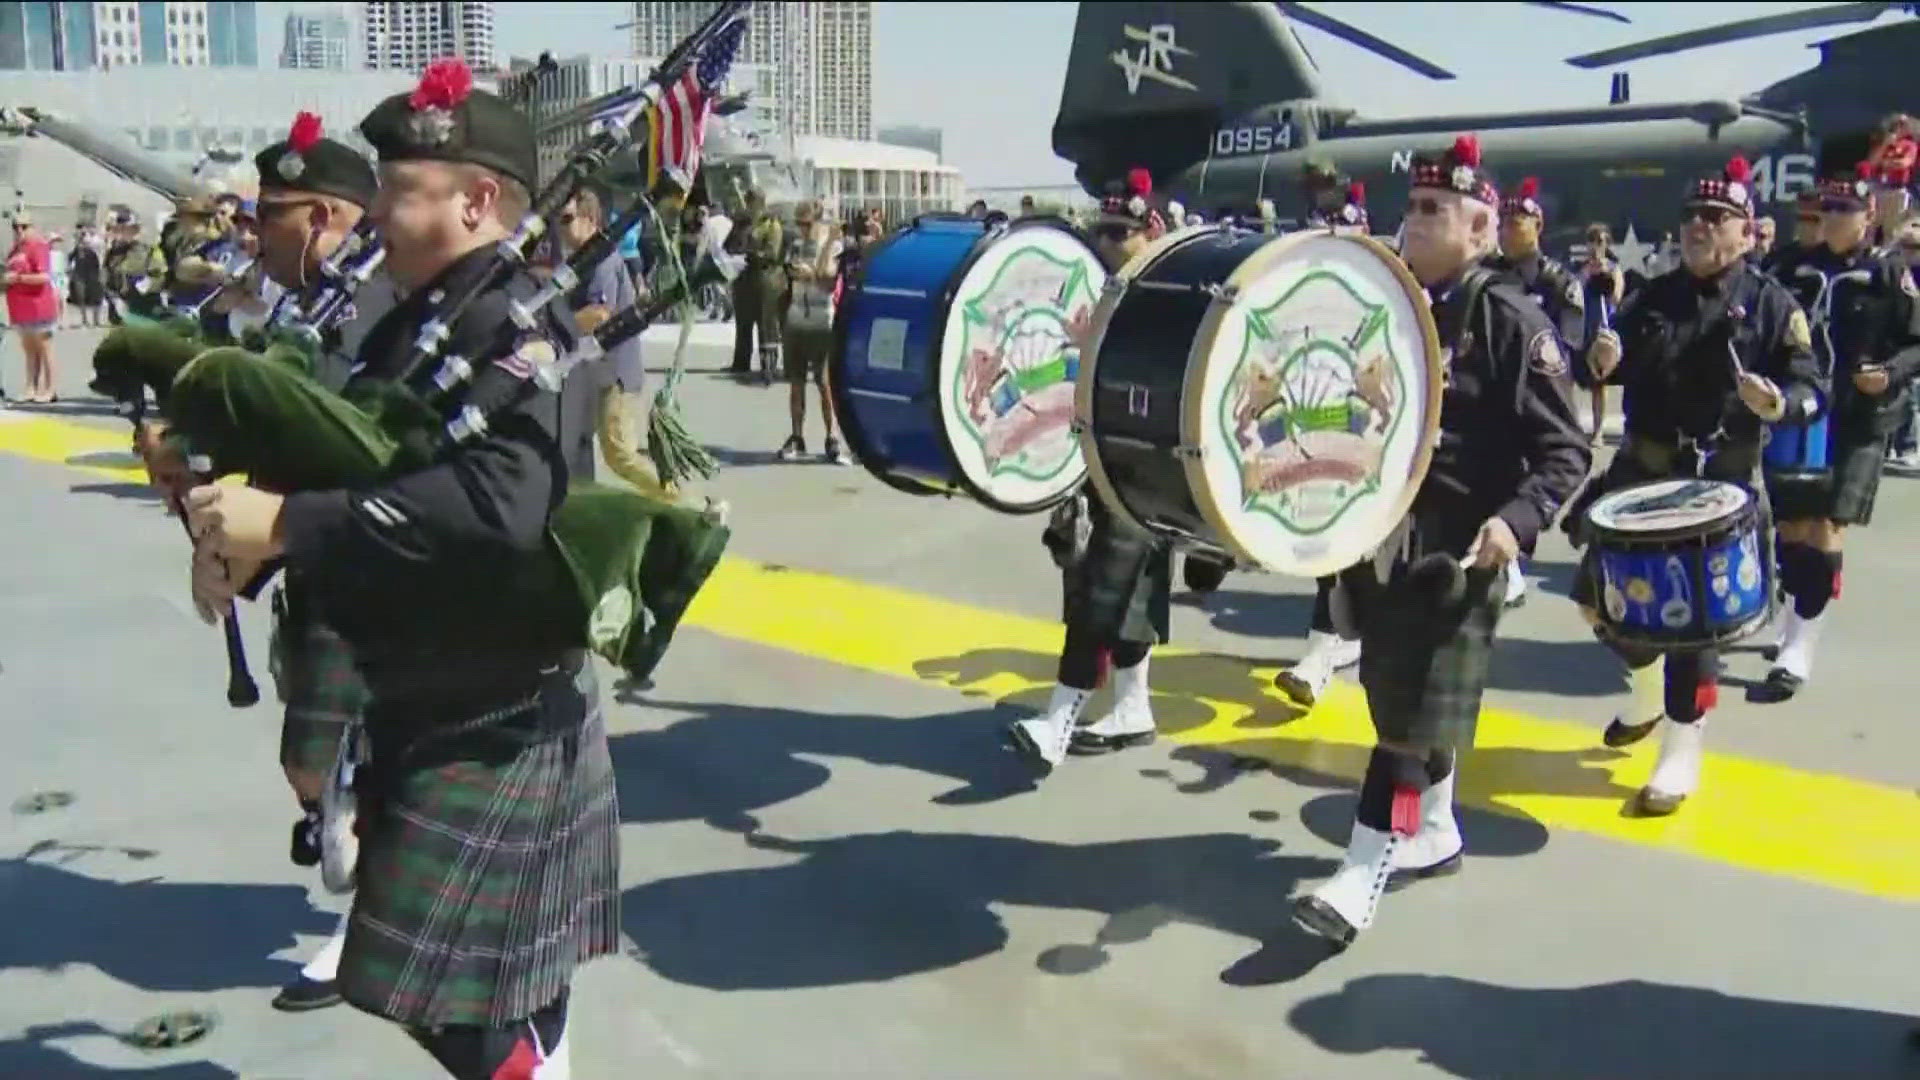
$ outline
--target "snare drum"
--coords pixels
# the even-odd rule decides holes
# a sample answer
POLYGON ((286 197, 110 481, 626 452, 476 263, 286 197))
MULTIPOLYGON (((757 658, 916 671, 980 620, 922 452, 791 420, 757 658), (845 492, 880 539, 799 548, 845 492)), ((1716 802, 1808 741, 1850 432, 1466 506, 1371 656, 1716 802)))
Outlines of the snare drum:
POLYGON ((1442 382, 1441 351, 1424 292, 1396 256, 1373 238, 1316 231, 1275 237, 1204 225, 1164 236, 1119 272, 1095 316, 1092 340, 1077 389, 1076 416, 1091 483, 1120 517, 1182 546, 1223 553, 1241 564, 1306 578, 1341 570, 1373 552, 1404 518, 1423 479, 1438 435, 1442 382))
POLYGON ((1830 474, 1830 450, 1829 415, 1824 409, 1818 419, 1808 423, 1778 423, 1767 426, 1762 456, 1763 473, 1769 481, 1789 481, 1822 480, 1830 474))
POLYGON ((1599 573, 1600 626, 1611 638, 1664 651, 1706 648, 1733 642, 1758 630, 1770 617, 1773 590, 1771 560, 1762 553, 1760 503, 1749 490, 1733 484, 1685 477, 1640 484, 1600 497, 1586 513, 1599 573))
POLYGON ((1108 276, 1098 255, 1079 233, 1057 218, 1030 218, 1001 229, 959 215, 924 215, 880 244, 863 261, 861 279, 846 290, 829 380, 837 415, 853 455, 874 475, 891 486, 917 495, 962 492, 1001 512, 1020 514, 1047 510, 1073 493, 1085 478, 1085 464, 1071 429, 1074 383, 1080 364, 1080 342, 1108 276))

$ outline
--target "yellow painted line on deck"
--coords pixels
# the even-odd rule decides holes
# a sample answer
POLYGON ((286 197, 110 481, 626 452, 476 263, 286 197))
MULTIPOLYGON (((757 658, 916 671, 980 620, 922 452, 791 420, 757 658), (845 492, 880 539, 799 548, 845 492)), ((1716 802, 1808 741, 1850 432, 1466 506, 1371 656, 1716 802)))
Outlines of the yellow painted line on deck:
MULTIPOLYGON (((1652 769, 1657 739, 1625 752, 1603 748, 1597 726, 1488 707, 1482 714, 1476 750, 1461 773, 1461 801, 1533 819, 1542 824, 1888 899, 1920 901, 1920 865, 1912 838, 1920 831, 1920 800, 1912 791, 1725 754, 1708 755, 1701 790, 1672 818, 1642 820, 1622 813, 1652 769)), ((688 623, 718 634, 873 673, 945 685, 990 698, 1044 701, 1063 632, 1058 624, 842 578, 727 557, 686 616, 688 623)), ((1153 654, 1155 707, 1167 736, 1184 744, 1218 746, 1320 774, 1358 779, 1373 739, 1362 693, 1352 684, 1336 682, 1318 708, 1302 717, 1272 687, 1273 664, 1165 647, 1153 654)), ((0 451, 79 467, 120 479, 143 480, 138 467, 95 463, 91 455, 127 450, 124 432, 37 417, 0 424, 0 451)))

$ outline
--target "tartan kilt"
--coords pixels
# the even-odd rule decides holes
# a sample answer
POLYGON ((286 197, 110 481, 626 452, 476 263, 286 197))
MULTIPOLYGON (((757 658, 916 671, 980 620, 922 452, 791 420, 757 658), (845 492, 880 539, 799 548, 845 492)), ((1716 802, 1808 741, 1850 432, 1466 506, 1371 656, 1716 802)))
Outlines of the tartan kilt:
POLYGON ((1504 606, 1504 575, 1470 572, 1465 596, 1450 612, 1436 612, 1429 597, 1399 581, 1363 588, 1359 613, 1363 641, 1359 674, 1378 739, 1425 749, 1471 747, 1490 670, 1498 621, 1504 606))
POLYGON ((1870 523, 1877 497, 1889 438, 1884 435, 1853 435, 1849 433, 1837 433, 1832 446, 1832 493, 1827 518, 1841 525, 1862 526, 1870 523))
POLYGON ((379 767, 387 748, 376 737, 373 764, 359 774, 380 788, 362 796, 363 811, 355 896, 337 979, 342 996, 352 1005, 406 1026, 504 1025, 527 1017, 566 991, 576 966, 618 949, 618 815, 615 780, 592 664, 586 662, 574 683, 585 703, 548 701, 538 707, 575 709, 585 714, 576 728, 540 743, 469 753, 447 750, 422 767, 405 766, 397 777, 379 767))
POLYGON ((346 729, 361 719, 369 694, 343 638, 317 622, 298 623, 276 618, 274 651, 276 683, 286 707, 282 726, 279 758, 283 769, 326 775, 333 771, 346 729))
POLYGON ((1086 627, 1098 640, 1161 645, 1169 640, 1172 572, 1171 550, 1156 537, 1122 528, 1096 499, 1089 502, 1092 525, 1083 557, 1063 571, 1063 620, 1086 627))

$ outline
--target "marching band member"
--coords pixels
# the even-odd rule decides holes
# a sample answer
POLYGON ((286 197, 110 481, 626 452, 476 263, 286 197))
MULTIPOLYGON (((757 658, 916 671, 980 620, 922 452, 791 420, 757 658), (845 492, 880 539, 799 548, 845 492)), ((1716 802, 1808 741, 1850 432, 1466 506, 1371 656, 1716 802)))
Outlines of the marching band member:
POLYGON ((276 495, 245 487, 206 485, 189 493, 189 521, 202 551, 195 572, 217 577, 213 556, 245 567, 276 558, 312 582, 324 615, 351 646, 371 695, 364 722, 371 753, 357 775, 361 828, 357 889, 337 982, 348 1003, 401 1025, 452 1075, 463 1080, 508 1076, 561 1080, 567 1075, 567 994, 576 965, 617 949, 617 809, 611 764, 591 667, 565 627, 500 605, 499 580, 542 558, 550 517, 568 475, 557 398, 528 376, 572 341, 559 305, 542 309, 540 332, 524 335, 510 318, 509 301, 537 288, 523 271, 496 277, 497 249, 529 209, 537 152, 529 119, 502 99, 475 88, 464 64, 445 60, 430 65, 415 91, 386 98, 359 125, 379 154, 380 190, 371 209, 405 300, 367 335, 354 385, 397 377, 424 323, 480 281, 489 283, 451 328, 445 353, 474 359, 476 395, 512 388, 518 393, 482 435, 444 452, 432 465, 373 487, 276 495))
POLYGON ((1536 304, 1481 264, 1495 235, 1498 195, 1482 166, 1477 138, 1462 135, 1446 153, 1415 158, 1402 258, 1430 293, 1440 340, 1450 348, 1439 436, 1430 468, 1398 533, 1374 557, 1342 572, 1330 606, 1337 621, 1357 629, 1364 643, 1360 675, 1379 742, 1366 770, 1346 858, 1332 878, 1293 903, 1294 920, 1342 948, 1371 925, 1390 876, 1427 877, 1457 870, 1463 846, 1452 804, 1457 755, 1471 744, 1503 604, 1498 584, 1506 563, 1531 546, 1586 475, 1592 455, 1578 421, 1560 337, 1536 304))
MULTIPOLYGON (((1055 514, 1042 538, 1063 571, 1065 637, 1052 696, 1043 715, 1016 722, 1006 731, 1010 744, 1045 776, 1069 753, 1099 754, 1153 742, 1155 732, 1148 686, 1148 661, 1152 644, 1168 640, 1171 552, 1163 541, 1120 524, 1094 491, 1086 491, 1055 514), (1094 723, 1080 726, 1081 715, 1110 663, 1116 692, 1112 711, 1094 723)), ((1151 202, 1151 178, 1145 169, 1135 169, 1105 197, 1094 234, 1097 249, 1112 272, 1118 270, 1166 231, 1165 220, 1151 202)))
POLYGON ((1822 149, 1820 192, 1824 246, 1784 260, 1775 271, 1812 319, 1821 370, 1832 380, 1829 474, 1811 482, 1795 476, 1769 480, 1779 539, 1778 561, 1781 586, 1792 599, 1766 685, 1770 699, 1792 698, 1810 677, 1815 651, 1830 603, 1840 596, 1844 531, 1870 523, 1889 439, 1906 417, 1910 381, 1920 372, 1920 312, 1914 279, 1902 254, 1872 245, 1875 163, 1867 159, 1868 135, 1831 139, 1822 149))
MULTIPOLYGON (((359 724, 368 693, 344 641, 316 615, 317 599, 298 572, 291 572, 275 600, 275 671, 286 707, 280 750, 281 765, 306 816, 295 827, 295 862, 312 867, 320 860, 320 795, 353 726, 359 724)), ((320 266, 353 230, 378 191, 372 166, 349 146, 324 137, 320 117, 302 112, 286 138, 262 150, 255 159, 259 175, 260 264, 272 280, 286 289, 301 291, 316 279, 320 266)), ((393 305, 390 287, 367 285, 356 294, 356 315, 314 356, 313 375, 331 390, 344 386, 351 370, 352 352, 374 320, 393 305)), ((340 1003, 335 978, 348 927, 344 915, 332 937, 272 1003, 282 1011, 306 1011, 340 1003)))
MULTIPOLYGON (((1588 357, 1597 378, 1622 386, 1626 441, 1608 469, 1569 510, 1563 526, 1579 545, 1584 542, 1584 509, 1605 492, 1645 481, 1695 475, 1754 490, 1764 424, 1785 419, 1802 423, 1817 413, 1821 391, 1807 320, 1789 292, 1744 259, 1753 218, 1753 191, 1748 163, 1735 157, 1721 173, 1699 179, 1686 197, 1681 266, 1657 277, 1624 304, 1612 329, 1599 332, 1588 357), (1741 367, 1737 380, 1728 359, 1731 345, 1741 367)), ((1584 616, 1627 666, 1631 703, 1606 729, 1604 740, 1609 747, 1632 745, 1667 720, 1657 765, 1636 801, 1642 813, 1670 814, 1698 787, 1705 717, 1717 702, 1717 660, 1710 650, 1660 653, 1610 640, 1600 633, 1598 555, 1588 552, 1575 583, 1574 597, 1584 616)))
MULTIPOLYGON (((1515 278, 1523 291, 1537 302, 1561 333, 1562 345, 1574 364, 1581 363, 1586 337, 1584 283, 1557 260, 1541 251, 1540 239, 1544 224, 1544 209, 1539 199, 1539 181, 1529 176, 1502 202, 1498 254, 1488 260, 1489 267, 1515 278)), ((1520 558, 1507 563, 1504 603, 1511 608, 1524 603, 1527 585, 1520 558)))
MULTIPOLYGON (((319 618, 309 582, 294 571, 274 599, 273 668, 285 706, 279 760, 304 815, 294 826, 291 857, 297 865, 314 866, 321 860, 321 793, 366 704, 366 690, 345 642, 319 618)), ((302 290, 316 279, 320 266, 353 230, 378 191, 373 169, 355 150, 324 136, 320 117, 304 112, 295 119, 287 138, 264 149, 254 159, 260 176, 258 264, 274 283, 291 290, 302 290)), ((336 390, 348 381, 353 350, 374 319, 393 305, 392 291, 382 283, 361 289, 351 321, 333 329, 312 358, 311 373, 320 384, 336 390)), ((348 925, 344 915, 331 938, 272 1002, 276 1009, 298 1013, 340 1003, 335 977, 348 925)), ((188 483, 184 460, 165 435, 164 421, 146 420, 138 443, 155 486, 181 491, 188 483)))
MULTIPOLYGON (((1323 696, 1335 673, 1361 662, 1362 645, 1358 635, 1341 633, 1333 619, 1330 603, 1336 580, 1334 574, 1317 579, 1307 638, 1307 647, 1300 660, 1275 674, 1275 686, 1299 704, 1312 708, 1323 696)), ((1337 208, 1331 208, 1332 197, 1316 195, 1313 185, 1319 182, 1321 191, 1339 187, 1337 176, 1329 180, 1326 173, 1309 172, 1310 226, 1329 228, 1337 233, 1368 235, 1369 221, 1365 206, 1365 187, 1356 180, 1344 186, 1344 202, 1337 208)))

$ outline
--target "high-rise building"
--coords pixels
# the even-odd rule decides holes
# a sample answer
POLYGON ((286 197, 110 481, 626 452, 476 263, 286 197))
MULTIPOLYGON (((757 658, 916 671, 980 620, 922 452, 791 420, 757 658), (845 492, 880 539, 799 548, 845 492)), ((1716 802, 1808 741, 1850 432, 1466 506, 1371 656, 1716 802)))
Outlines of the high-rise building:
POLYGON ((321 10, 290 13, 286 19, 280 67, 293 69, 342 71, 355 69, 353 21, 346 4, 336 4, 321 10))
POLYGON ((0 70, 72 71, 142 65, 249 67, 257 64, 256 4, 252 2, 173 2, 169 0, 138 0, 134 2, 0 2, 0 70))
MULTIPOLYGON (((786 123, 795 135, 817 135, 861 140, 872 139, 873 3, 820 0, 808 3, 753 4, 749 32, 739 59, 774 71, 786 123)), ((634 3, 632 52, 640 56, 663 56, 698 27, 717 5, 709 0, 642 0, 634 3)))
POLYGON ((435 59, 452 56, 463 60, 478 74, 495 70, 495 5, 490 2, 454 2, 436 3, 372 2, 364 4, 364 55, 367 68, 419 72, 435 59))

